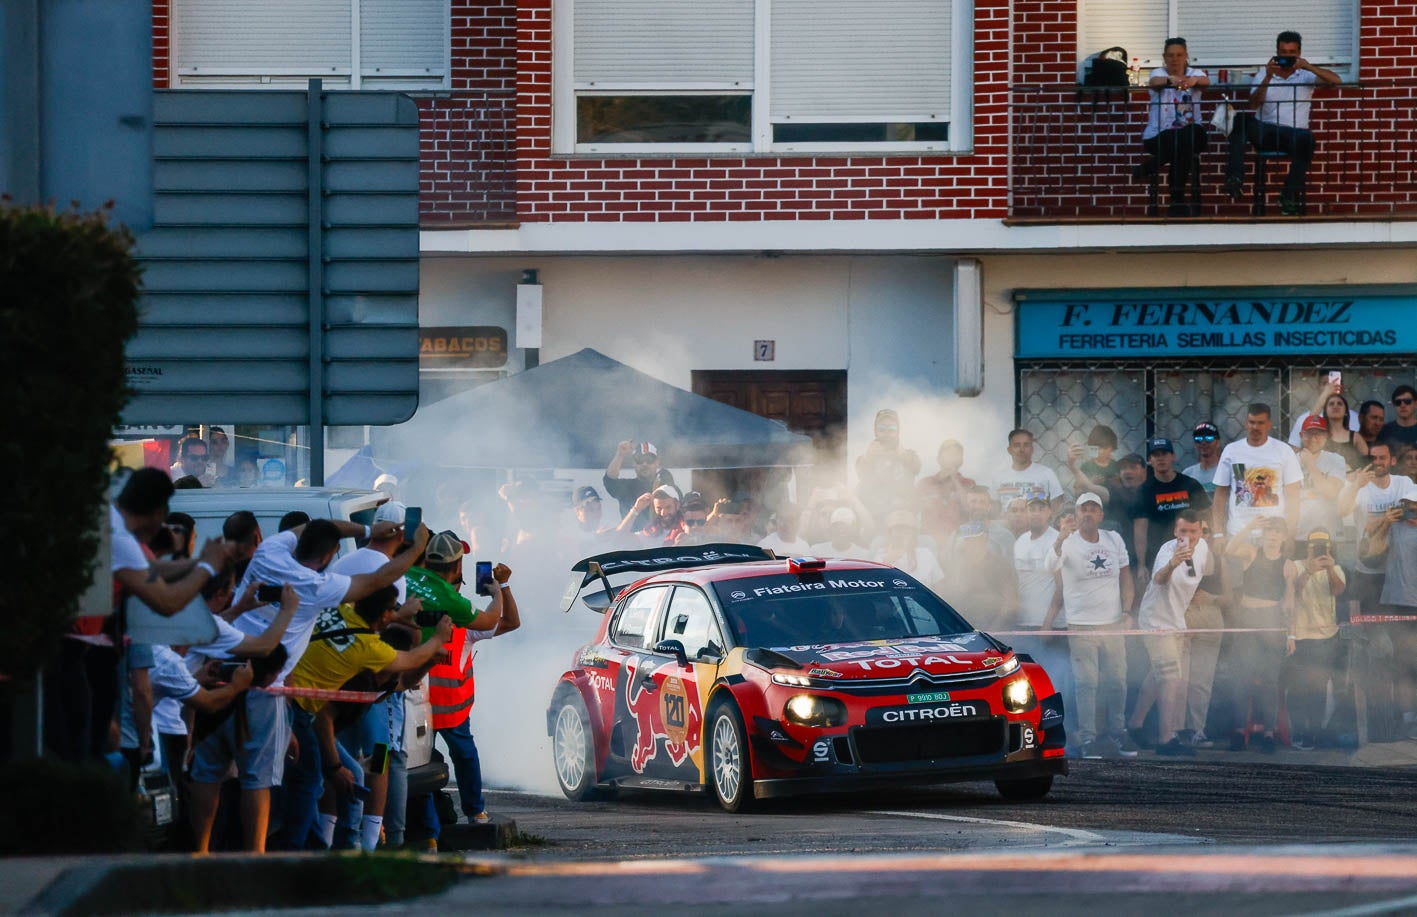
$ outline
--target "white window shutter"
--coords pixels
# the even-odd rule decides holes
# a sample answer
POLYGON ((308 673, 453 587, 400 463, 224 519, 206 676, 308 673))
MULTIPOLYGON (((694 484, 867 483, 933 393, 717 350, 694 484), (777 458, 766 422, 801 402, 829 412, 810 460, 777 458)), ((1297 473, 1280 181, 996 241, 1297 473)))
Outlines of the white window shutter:
POLYGON ((384 80, 440 82, 446 72, 450 38, 448 34, 448 0, 360 0, 360 67, 365 88, 379 88, 384 80))
POLYGON ((623 88, 629 86, 664 89, 691 84, 740 85, 750 89, 754 71, 754 0, 573 0, 574 81, 581 88, 623 88))
POLYGON ((347 74, 352 64, 352 21, 350 0, 174 0, 174 66, 180 75, 200 76, 205 72, 248 72, 279 76, 317 77, 337 72, 347 74))
POLYGON ((771 0, 771 69, 770 108, 772 120, 800 122, 948 120, 952 47, 952 3, 947 0, 771 0))
POLYGON ((1169 36, 1169 0, 1082 0, 1079 6, 1078 41, 1079 58, 1084 58, 1112 47, 1123 47, 1130 58, 1159 61, 1162 57, 1165 39, 1169 36))
POLYGON ((1259 67, 1274 54, 1277 33, 1286 30, 1298 31, 1303 37, 1303 57, 1318 62, 1352 64, 1357 15, 1355 0, 1290 0, 1282 4, 1260 3, 1239 3, 1232 0, 1178 0, 1177 34, 1186 38, 1191 59, 1199 67, 1238 66, 1259 67))

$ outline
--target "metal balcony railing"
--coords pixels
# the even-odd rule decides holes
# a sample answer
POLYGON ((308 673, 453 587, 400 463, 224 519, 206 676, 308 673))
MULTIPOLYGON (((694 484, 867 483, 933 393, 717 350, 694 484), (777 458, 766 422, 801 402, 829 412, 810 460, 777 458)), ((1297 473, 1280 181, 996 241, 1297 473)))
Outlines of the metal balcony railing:
POLYGON ((420 221, 426 228, 511 223, 517 219, 515 141, 516 119, 516 97, 513 91, 495 92, 460 91, 417 98, 420 115, 420 221))
MULTIPOLYGON (((1248 110, 1249 85, 1215 85, 1200 92, 1201 120, 1208 143, 1198 157, 1198 205, 1192 219, 1255 220, 1331 219, 1366 220, 1417 218, 1417 82, 1374 81, 1317 90, 1310 104, 1310 126, 1316 143, 1300 215, 1285 215, 1278 199, 1290 161, 1284 156, 1265 160, 1268 193, 1261 203, 1254 196, 1257 158, 1254 148, 1246 149, 1243 195, 1236 201, 1223 192, 1229 137, 1211 123, 1218 103, 1228 102, 1238 111, 1248 110)), ((1088 221, 1119 222, 1187 218, 1168 214, 1168 165, 1161 165, 1158 179, 1160 207, 1151 208, 1151 179, 1133 175, 1145 156, 1141 139, 1152 97, 1146 89, 1086 89, 1072 85, 1023 85, 1012 90, 1012 137, 1009 215, 1012 220, 1048 222, 1088 221)))

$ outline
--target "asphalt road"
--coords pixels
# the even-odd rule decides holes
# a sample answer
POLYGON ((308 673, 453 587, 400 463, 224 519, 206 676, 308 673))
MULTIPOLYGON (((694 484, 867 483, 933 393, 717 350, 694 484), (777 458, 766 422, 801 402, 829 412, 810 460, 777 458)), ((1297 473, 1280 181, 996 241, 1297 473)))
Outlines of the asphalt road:
POLYGON ((625 794, 615 801, 574 804, 560 798, 494 792, 488 802, 494 812, 515 819, 520 831, 546 843, 525 849, 528 854, 579 859, 951 850, 1028 846, 1077 846, 1080 842, 1154 846, 1180 842, 1229 844, 1395 842, 1417 841, 1417 768, 1385 772, 1368 769, 1220 762, 1176 762, 1143 759, 1130 761, 1073 761, 1071 775, 1057 780, 1048 799, 1032 803, 1006 803, 989 784, 967 784, 776 801, 749 815, 728 815, 700 796, 643 793, 625 794), (1027 823, 1028 828, 1007 828, 993 822, 1027 823))

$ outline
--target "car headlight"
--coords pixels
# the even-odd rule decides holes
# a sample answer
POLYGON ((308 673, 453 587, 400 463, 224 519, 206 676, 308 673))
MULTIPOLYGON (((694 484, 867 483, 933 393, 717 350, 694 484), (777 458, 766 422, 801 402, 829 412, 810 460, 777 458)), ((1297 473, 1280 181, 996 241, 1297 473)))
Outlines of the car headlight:
POLYGON ((1017 656, 1013 656, 997 667, 996 674, 1000 676, 1005 676, 1011 674, 1020 668, 1020 663, 1017 656))
POLYGON ((847 711, 844 703, 835 698, 806 694, 800 694, 789 698, 784 707, 784 720, 799 726, 818 727, 840 726, 846 723, 847 711))
POLYGON ((772 682, 779 685, 797 687, 806 687, 811 686, 813 682, 811 678, 804 674, 798 674, 787 672, 774 672, 771 677, 772 682))
POLYGON ((1029 681, 1025 678, 1019 678, 1005 684, 1003 688, 1003 702, 1005 710, 1010 713, 1022 713, 1032 708, 1036 703, 1036 697, 1029 681))

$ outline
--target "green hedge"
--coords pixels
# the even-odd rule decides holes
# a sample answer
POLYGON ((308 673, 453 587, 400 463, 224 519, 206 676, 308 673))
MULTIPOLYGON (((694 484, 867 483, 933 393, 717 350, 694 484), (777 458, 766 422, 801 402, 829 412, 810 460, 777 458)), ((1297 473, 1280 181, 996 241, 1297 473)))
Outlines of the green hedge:
POLYGON ((124 370, 124 346, 136 331, 140 270, 130 253, 133 240, 126 230, 110 228, 104 213, 58 212, 51 208, 18 208, 0 203, 0 368, 3 372, 4 432, 0 437, 0 473, 4 473, 0 537, 0 613, 7 633, 0 643, 0 672, 22 679, 50 659, 92 576, 97 540, 92 527, 108 481, 109 439, 128 395, 124 370))

